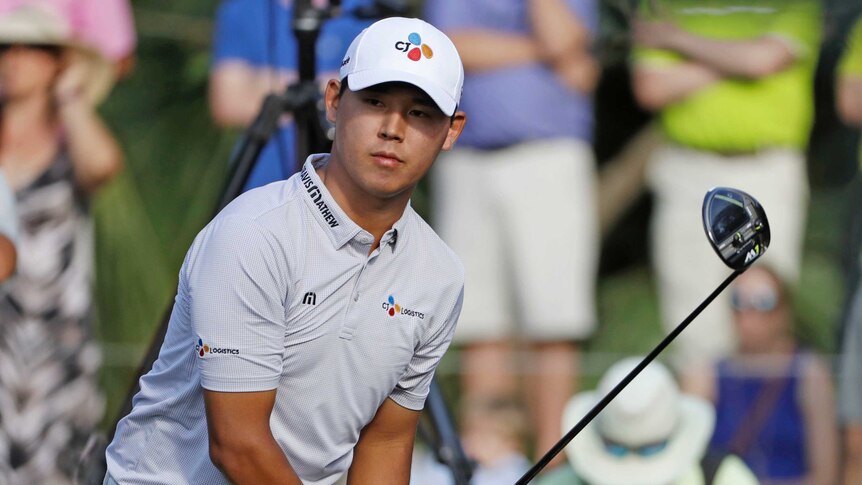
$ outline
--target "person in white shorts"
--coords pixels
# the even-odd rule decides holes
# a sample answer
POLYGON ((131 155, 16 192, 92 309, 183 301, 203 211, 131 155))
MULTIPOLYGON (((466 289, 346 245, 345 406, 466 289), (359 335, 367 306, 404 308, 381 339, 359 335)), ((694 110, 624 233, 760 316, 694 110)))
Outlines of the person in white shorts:
POLYGON ((458 259, 409 205, 412 192, 441 151, 451 149, 466 122, 465 113, 457 110, 463 77, 462 63, 452 42, 433 26, 417 19, 391 18, 375 23, 354 39, 343 61, 339 80, 329 80, 325 90, 326 115, 337 127, 331 154, 310 155, 299 175, 249 191, 236 199, 200 232, 183 262, 178 291, 165 341, 151 372, 143 377, 130 414, 122 420, 107 451, 108 477, 119 484, 282 484, 329 485, 346 473, 351 484, 407 484, 417 423, 437 364, 449 345, 459 315, 463 294, 463 269, 458 259))
MULTIPOLYGON (((791 284, 797 281, 800 270, 809 192, 804 154, 813 120, 813 81, 821 38, 820 7, 816 0, 764 0, 743 5, 733 0, 718 0, 703 9, 703 2, 692 0, 664 0, 653 5, 645 3, 634 26, 633 91, 641 107, 656 112, 666 143, 651 156, 646 179, 655 197, 651 231, 651 251, 660 300, 662 323, 668 332, 681 322, 731 272, 715 255, 703 233, 700 209, 706 192, 714 186, 728 186, 747 191, 763 205, 771 225, 772 243, 764 258, 791 284)), ((725 357, 737 349, 728 295, 720 295, 676 341, 677 356, 682 366, 725 357)))
POLYGON ((598 5, 594 0, 534 1, 508 0, 433 0, 425 3, 427 17, 451 36, 465 63, 464 108, 471 115, 457 148, 441 157, 432 174, 433 225, 465 263, 467 296, 455 342, 464 344, 461 370, 465 405, 462 413, 464 449, 481 463, 475 483, 512 483, 527 465, 524 449, 548 450, 560 437, 560 416, 578 381, 578 343, 592 335, 596 323, 594 299, 599 243, 595 185, 596 179, 592 140, 594 125, 592 95, 599 69, 589 50, 598 25, 598 5), (528 416, 535 446, 527 445, 523 431, 516 414, 528 416), (522 352, 529 358, 517 359, 522 352))

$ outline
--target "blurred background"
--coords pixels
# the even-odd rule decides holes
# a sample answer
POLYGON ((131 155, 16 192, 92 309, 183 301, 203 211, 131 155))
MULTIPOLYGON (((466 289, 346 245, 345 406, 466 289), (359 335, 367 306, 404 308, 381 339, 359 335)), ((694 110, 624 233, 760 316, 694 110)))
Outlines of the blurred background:
MULTIPOLYGON (((217 129, 209 116, 206 95, 215 2, 206 0, 156 1, 139 0, 132 2, 139 39, 136 67, 130 78, 119 83, 101 109, 106 120, 115 129, 127 156, 128 169, 95 198, 97 272, 96 285, 100 332, 105 348, 104 378, 109 397, 109 410, 115 409, 117 392, 125 392, 129 378, 176 288, 176 274, 191 240, 210 218, 226 176, 231 149, 240 132, 217 129)), ((834 351, 834 326, 842 300, 842 249, 851 183, 856 171, 856 132, 841 125, 833 111, 833 70, 843 42, 839 34, 849 28, 848 15, 835 15, 842 11, 852 15, 853 1, 844 1, 827 18, 834 34, 827 38, 817 79, 818 121, 813 134, 810 163, 812 197, 801 282, 798 289, 800 332, 820 349, 834 351)), ((647 259, 646 221, 650 208, 649 194, 642 195, 603 240, 599 293, 602 325, 588 346, 591 354, 642 352, 651 348, 661 334, 647 259)), ((597 156, 600 163, 613 157, 650 117, 638 108, 630 93, 627 59, 628 37, 625 13, 609 2, 602 2, 602 31, 608 42, 601 45, 603 76, 597 92, 597 156)), ((440 373, 455 372, 457 355, 449 353, 440 373)), ((426 194, 418 193, 414 205, 427 217, 426 194)), ((411 13, 421 14, 420 1, 410 2, 411 13)), ((600 363, 584 368, 595 375, 603 370, 600 363)))
MULTIPOLYGON (((98 327, 105 351, 103 378, 108 396, 108 416, 112 416, 120 396, 127 390, 130 378, 176 290, 176 275, 192 239, 210 218, 224 185, 232 147, 241 130, 221 130, 212 123, 207 103, 207 91, 213 23, 217 2, 206 0, 159 1, 137 0, 132 2, 138 37, 135 69, 129 78, 118 83, 100 110, 114 129, 126 153, 127 169, 95 197, 98 327)), ((835 351, 836 323, 843 299, 844 244, 848 218, 860 209, 849 204, 857 165, 857 131, 843 126, 834 111, 834 69, 859 1, 826 2, 826 33, 816 80, 817 118, 812 136, 808 163, 812 193, 806 234, 802 276, 796 292, 799 334, 808 342, 827 353, 835 351)), ((596 334, 586 343, 585 376, 595 379, 620 355, 647 352, 662 336, 646 244, 651 201, 648 192, 637 197, 603 239, 598 288, 600 323, 596 334)), ((629 82, 628 51, 630 43, 626 2, 600 2, 602 26, 599 50, 603 74, 597 90, 595 150, 599 164, 611 159, 651 117, 634 102, 629 82)), ((458 371, 458 351, 451 351, 438 371, 443 378, 458 371)), ((429 214, 426 186, 414 198, 414 207, 427 218, 429 214)), ((421 15, 421 1, 407 2, 410 14, 421 15)))
MULTIPOLYGON (((137 38, 133 69, 117 83, 98 111, 112 129, 125 155, 125 169, 94 196, 91 205, 95 223, 95 281, 96 331, 104 356, 100 379, 107 399, 104 423, 112 423, 140 362, 175 293, 178 269, 194 236, 209 221, 225 185, 231 154, 241 130, 216 127, 207 100, 217 0, 133 0, 131 4, 137 38)), ((792 290, 795 311, 794 332, 800 341, 819 351, 830 363, 838 353, 838 332, 846 298, 847 284, 858 257, 850 248, 850 219, 859 217, 862 186, 858 176, 858 129, 844 126, 835 110, 836 69, 862 2, 857 0, 823 1, 823 29, 814 81, 814 123, 806 153, 806 164, 811 190, 800 275, 792 290)), ((647 353, 664 336, 648 242, 649 221, 655 202, 634 168, 628 181, 624 170, 606 190, 621 190, 624 194, 604 207, 609 211, 602 220, 601 251, 597 283, 597 325, 595 333, 583 342, 580 387, 591 389, 609 366, 624 356, 647 353)), ((595 134, 593 146, 600 173, 608 174, 630 143, 654 117, 639 106, 631 90, 632 16, 640 2, 623 0, 598 1, 599 25, 592 50, 601 72, 595 92, 595 134)), ((437 370, 446 399, 454 409, 459 401, 460 348, 454 345, 437 370)), ((429 182, 423 182, 413 200, 414 208, 433 223, 429 182)), ((422 0, 404 2, 408 15, 423 16, 422 0)), ((276 26, 288 32, 290 24, 276 26)))

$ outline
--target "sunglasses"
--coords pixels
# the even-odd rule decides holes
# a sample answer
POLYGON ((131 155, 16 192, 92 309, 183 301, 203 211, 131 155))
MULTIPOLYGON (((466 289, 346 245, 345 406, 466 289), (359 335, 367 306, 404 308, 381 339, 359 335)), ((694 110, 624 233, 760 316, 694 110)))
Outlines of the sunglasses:
POLYGON ((731 306, 734 312, 752 311, 760 313, 767 313, 776 309, 779 301, 777 293, 773 288, 764 288, 747 295, 738 290, 733 290, 731 294, 731 306))
POLYGON ((602 438, 606 452, 612 456, 618 458, 622 458, 630 454, 634 454, 645 458, 657 455, 666 449, 668 444, 668 440, 658 442, 636 447, 633 447, 609 440, 605 438, 602 438))
POLYGON ((0 54, 4 53, 13 48, 19 48, 34 51, 42 52, 58 56, 60 55, 63 49, 61 46, 50 44, 34 44, 23 43, 19 44, 0 44, 0 54))

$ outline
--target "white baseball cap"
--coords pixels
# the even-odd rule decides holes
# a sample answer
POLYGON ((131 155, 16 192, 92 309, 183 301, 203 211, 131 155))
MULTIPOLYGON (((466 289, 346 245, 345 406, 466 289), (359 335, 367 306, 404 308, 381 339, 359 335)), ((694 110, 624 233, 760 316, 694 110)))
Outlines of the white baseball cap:
POLYGON ((440 109, 449 117, 453 114, 460 100, 464 76, 463 66, 455 46, 445 34, 424 20, 393 17, 378 21, 364 30, 353 40, 342 62, 339 78, 349 77, 349 88, 354 92, 378 84, 388 82, 405 82, 416 86, 428 94, 440 109))

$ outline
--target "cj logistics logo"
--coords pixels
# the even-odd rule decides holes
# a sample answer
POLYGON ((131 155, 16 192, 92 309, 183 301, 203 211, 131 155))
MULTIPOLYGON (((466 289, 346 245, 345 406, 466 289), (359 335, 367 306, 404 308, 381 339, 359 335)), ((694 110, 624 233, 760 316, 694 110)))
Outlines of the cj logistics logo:
POLYGON ((232 348, 226 348, 212 347, 207 344, 199 337, 195 346, 195 350, 197 354, 201 358, 207 357, 207 354, 223 354, 238 355, 240 350, 232 348))
POLYGON ((382 304, 382 308, 388 313, 390 317, 394 317, 397 314, 401 314, 405 315, 418 317, 420 319, 424 319, 424 314, 416 311, 405 308, 396 303, 394 296, 389 295, 387 300, 382 304))
POLYGON ((409 33, 407 42, 403 41, 399 41, 395 43, 395 48, 400 51, 407 53, 408 58, 413 61, 419 61, 423 55, 427 59, 433 58, 433 51, 430 46, 421 42, 421 37, 417 32, 409 33))

